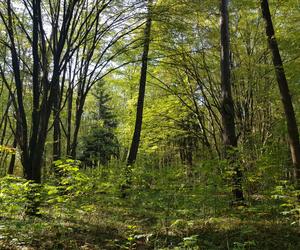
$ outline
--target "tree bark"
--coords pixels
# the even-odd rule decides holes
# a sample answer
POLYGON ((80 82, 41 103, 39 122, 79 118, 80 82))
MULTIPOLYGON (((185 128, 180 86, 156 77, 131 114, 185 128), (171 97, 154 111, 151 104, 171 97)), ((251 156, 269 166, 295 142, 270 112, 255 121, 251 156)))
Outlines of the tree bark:
MULTIPOLYGON (((70 157, 71 155, 71 142, 72 124, 72 115, 73 97, 73 84, 71 80, 70 79, 69 86, 68 91, 69 91, 68 95, 67 106, 67 123, 66 144, 66 153, 67 157, 70 157)), ((71 79, 71 77, 68 78, 71 79)))
POLYGON ((86 97, 86 96, 81 94, 81 92, 78 92, 78 95, 76 101, 76 107, 75 120, 74 127, 73 138, 71 146, 71 150, 70 154, 73 159, 76 159, 77 153, 78 136, 81 123, 81 121, 84 110, 83 110, 86 97))
POLYGON ((53 108, 53 117, 54 121, 53 128, 53 161, 55 161, 61 158, 61 139, 60 120, 60 106, 59 89, 56 90, 57 94, 56 96, 55 96, 53 108))
POLYGON ((236 150, 237 146, 237 140, 235 128, 235 117, 234 104, 232 96, 231 87, 231 81, 230 58, 230 46, 229 27, 228 4, 228 0, 221 0, 220 10, 221 18, 220 22, 221 42, 221 89, 222 93, 221 110, 222 121, 223 131, 223 141, 225 148, 225 157, 228 161, 234 171, 233 180, 233 187, 232 191, 236 201, 244 200, 242 186, 242 172, 238 166, 236 150))
POLYGON ((266 34, 268 38, 268 42, 269 48, 272 54, 273 65, 274 65, 276 76, 277 81, 286 118, 288 133, 288 139, 290 147, 291 156, 293 164, 294 170, 294 177, 299 186, 300 172, 300 150, 299 135, 297 123, 290 93, 289 88, 284 69, 283 64, 275 34, 268 2, 268 0, 261 0, 261 8, 263 17, 265 21, 266 29, 266 34))
MULTIPOLYGON (((7 173, 11 175, 13 175, 15 165, 16 155, 14 154, 12 154, 10 162, 7 173)), ((17 147, 17 143, 16 134, 13 142, 13 148, 16 148, 17 147)))
POLYGON ((139 92, 138 96, 136 116, 134 132, 129 153, 127 160, 127 166, 130 166, 134 164, 136 160, 140 141, 141 130, 142 128, 143 112, 144 102, 146 83, 147 79, 148 57, 149 49, 150 45, 151 23, 152 25, 151 8, 154 0, 148 0, 148 13, 145 30, 144 31, 144 45, 142 59, 142 63, 140 76, 139 87, 139 92))

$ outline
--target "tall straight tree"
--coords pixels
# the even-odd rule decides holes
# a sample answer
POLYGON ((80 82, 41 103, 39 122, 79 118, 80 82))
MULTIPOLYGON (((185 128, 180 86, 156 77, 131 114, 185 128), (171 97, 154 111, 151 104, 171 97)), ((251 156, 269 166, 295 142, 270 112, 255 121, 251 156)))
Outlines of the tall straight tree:
POLYGON ((290 93, 289 88, 284 69, 283 64, 278 45, 276 38, 269 6, 268 0, 261 0, 261 8, 263 17, 265 21, 266 27, 266 34, 268 38, 268 42, 270 50, 272 54, 273 65, 274 65, 276 76, 277 81, 286 118, 288 133, 288 138, 292 160, 294 168, 294 177, 299 186, 300 172, 300 150, 299 135, 297 123, 290 93))
POLYGON ((236 155, 235 151, 237 147, 237 140, 235 128, 235 117, 234 104, 232 96, 231 85, 230 53, 229 21, 228 8, 228 0, 221 0, 220 7, 220 13, 221 17, 220 22, 221 44, 221 88, 222 94, 221 107, 221 111, 223 130, 223 141, 225 148, 225 157, 228 161, 233 167, 234 172, 233 179, 233 188, 232 192, 236 200, 239 201, 244 199, 243 195, 242 184, 242 172, 239 167, 236 161, 236 155))
POLYGON ((148 57, 150 42, 151 28, 152 20, 151 11, 153 3, 153 0, 148 0, 148 11, 146 24, 144 32, 144 44, 142 58, 142 63, 140 76, 139 87, 139 92, 138 96, 136 116, 134 132, 127 160, 127 166, 133 165, 136 160, 138 149, 139 147, 141 131, 142 127, 143 113, 144 102, 146 83, 147 79, 148 57))

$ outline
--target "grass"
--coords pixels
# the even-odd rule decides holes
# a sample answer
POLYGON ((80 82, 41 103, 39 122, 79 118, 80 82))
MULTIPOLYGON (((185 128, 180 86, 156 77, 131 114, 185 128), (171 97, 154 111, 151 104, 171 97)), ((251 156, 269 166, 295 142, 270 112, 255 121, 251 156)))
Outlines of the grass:
POLYGON ((83 212, 78 209, 75 213, 66 215, 62 214, 58 217, 52 217, 49 213, 40 218, 29 217, 19 218, 1 218, 0 225, 1 249, 53 249, 130 249, 260 249, 300 249, 300 234, 298 225, 292 225, 285 217, 271 213, 267 210, 263 212, 261 208, 256 211, 251 208, 230 209, 217 216, 194 216, 189 218, 185 215, 181 217, 179 212, 176 216, 160 212, 155 209, 144 208, 142 204, 138 205, 134 199, 123 200, 117 197, 105 194, 95 204, 93 211, 83 212))

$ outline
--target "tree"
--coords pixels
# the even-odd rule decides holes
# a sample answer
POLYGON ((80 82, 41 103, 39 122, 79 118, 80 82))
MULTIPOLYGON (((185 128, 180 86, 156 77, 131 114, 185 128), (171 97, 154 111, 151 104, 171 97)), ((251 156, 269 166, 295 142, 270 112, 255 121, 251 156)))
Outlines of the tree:
POLYGON ((136 160, 138 150, 140 141, 140 137, 141 133, 143 116, 143 112, 145 93, 146 83, 147 79, 148 57, 149 50, 150 44, 151 26, 152 22, 151 9, 153 4, 153 0, 148 0, 148 11, 146 24, 144 34, 144 45, 142 59, 141 74, 140 72, 139 90, 138 99, 137 103, 136 116, 134 132, 127 160, 127 166, 133 165, 136 160))
POLYGON ((53 1, 44 4, 41 0, 34 0, 31 5, 25 0, 16 5, 10 0, 1 2, 0 18, 8 35, 8 40, 2 40, 2 44, 6 46, 10 52, 10 60, 6 60, 10 67, 5 67, 12 70, 16 92, 16 98, 11 88, 9 90, 16 112, 16 116, 18 124, 16 132, 18 141, 17 143, 21 151, 21 161, 24 168, 24 174, 27 179, 32 180, 38 183, 41 182, 41 174, 44 150, 50 122, 50 117, 53 107, 56 115, 58 112, 58 98, 61 78, 65 68, 70 59, 89 38, 89 34, 98 24, 99 17, 102 12, 112 1, 95 1, 89 12, 85 11, 89 1, 85 0, 84 1, 72 0, 63 2, 53 1), (24 53, 23 47, 29 47, 31 51, 31 55, 24 53), (32 31, 26 28, 31 25, 32 31), (25 11, 20 13, 20 8, 25 11), (43 9, 40 7, 43 3, 43 9), (85 27, 84 31, 81 27, 85 27))
POLYGON ((96 167, 99 163, 102 165, 106 165, 110 161, 112 157, 117 158, 119 157, 119 144, 114 132, 103 127, 95 127, 88 136, 83 137, 83 142, 82 151, 79 158, 87 167, 96 167))
POLYGON ((292 160, 294 168, 294 175, 295 181, 299 182, 300 178, 300 152, 299 133, 295 114, 289 89, 288 83, 286 77, 284 68, 276 38, 269 6, 268 0, 261 0, 261 8, 263 17, 265 21, 266 34, 268 38, 268 42, 269 48, 272 54, 273 65, 274 65, 276 76, 277 81, 285 114, 287 126, 288 134, 288 138, 292 160))
POLYGON ((90 132, 82 137, 82 145, 79 150, 80 152, 79 159, 82 160, 87 167, 96 167, 99 163, 103 165, 107 165, 111 158, 119 158, 119 143, 117 138, 115 134, 115 130, 117 127, 117 123, 115 115, 110 105, 111 98, 109 94, 107 94, 104 88, 104 81, 102 84, 98 84, 92 92, 92 96, 95 101, 94 109, 90 113, 90 118, 92 122, 91 126, 92 128, 90 132))
POLYGON ((228 4, 228 0, 221 0, 220 8, 221 20, 220 19, 221 31, 221 89, 222 93, 221 112, 223 128, 223 141, 225 148, 225 158, 228 160, 229 164, 234 166, 233 169, 235 173, 233 175, 233 195, 237 201, 244 199, 243 195, 242 184, 241 186, 242 178, 242 173, 238 165, 236 152, 237 144, 237 139, 235 129, 235 117, 234 104, 231 91, 230 58, 230 48, 229 27, 228 4))

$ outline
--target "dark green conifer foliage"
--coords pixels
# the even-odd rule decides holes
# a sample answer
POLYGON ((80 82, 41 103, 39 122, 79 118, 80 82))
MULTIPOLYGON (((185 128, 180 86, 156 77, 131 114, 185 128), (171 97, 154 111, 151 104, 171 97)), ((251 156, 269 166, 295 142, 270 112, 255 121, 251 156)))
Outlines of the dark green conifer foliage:
POLYGON ((115 115, 109 105, 111 98, 106 92, 103 87, 103 84, 99 84, 94 91, 93 95, 96 99, 97 106, 92 114, 92 118, 96 121, 96 123, 89 134, 83 137, 83 141, 82 152, 80 158, 84 163, 85 166, 95 166, 98 164, 106 165, 112 157, 118 158, 119 154, 119 143, 114 131, 117 126, 117 123, 115 115))

